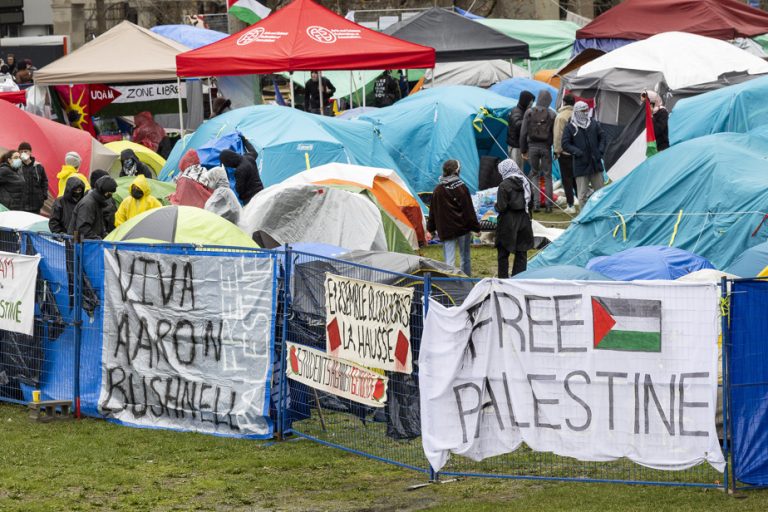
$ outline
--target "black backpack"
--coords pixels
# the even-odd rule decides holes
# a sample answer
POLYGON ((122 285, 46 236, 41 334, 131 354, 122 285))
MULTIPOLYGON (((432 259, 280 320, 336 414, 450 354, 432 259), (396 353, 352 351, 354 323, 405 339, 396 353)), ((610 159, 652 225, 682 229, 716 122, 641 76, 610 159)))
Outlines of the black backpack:
POLYGON ((528 123, 528 137, 531 142, 548 142, 551 136, 552 127, 548 109, 545 107, 535 106, 531 108, 528 123))

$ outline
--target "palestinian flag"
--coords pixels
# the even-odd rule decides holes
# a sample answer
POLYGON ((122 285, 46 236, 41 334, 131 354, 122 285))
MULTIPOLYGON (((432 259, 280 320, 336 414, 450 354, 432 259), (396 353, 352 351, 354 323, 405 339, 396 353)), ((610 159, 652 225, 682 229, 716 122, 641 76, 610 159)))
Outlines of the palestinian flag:
POLYGON ((649 100, 647 97, 645 101, 646 123, 645 121, 646 129, 646 141, 647 145, 646 150, 646 157, 650 157, 658 153, 655 133, 653 125, 653 117, 652 108, 649 100))
POLYGON ((650 352, 661 352, 661 301, 655 300, 596 297, 592 298, 594 348, 598 350, 608 350, 650 352))
POLYGON ((245 23, 251 25, 260 21, 270 14, 271 10, 256 0, 228 0, 228 12, 245 23))

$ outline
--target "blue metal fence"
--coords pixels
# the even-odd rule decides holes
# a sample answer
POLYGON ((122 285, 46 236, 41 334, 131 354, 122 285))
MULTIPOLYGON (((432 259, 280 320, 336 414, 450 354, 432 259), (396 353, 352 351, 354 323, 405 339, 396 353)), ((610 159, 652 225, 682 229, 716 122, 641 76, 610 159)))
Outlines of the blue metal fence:
MULTIPOLYGON (((278 252, 263 251, 275 260, 274 358, 272 362, 270 411, 278 437, 300 436, 327 445, 421 472, 437 480, 424 456, 420 438, 418 353, 429 297, 448 306, 460 304, 478 280, 409 274, 286 249, 278 252), (324 280, 327 273, 414 290, 410 324, 414 370, 412 374, 389 373, 389 394, 384 408, 366 407, 287 379, 286 343, 325 350, 324 280)), ((28 403, 32 389, 41 389, 43 399, 73 399, 86 415, 99 416, 98 404, 101 382, 102 307, 104 299, 104 250, 122 246, 103 242, 74 243, 70 237, 0 230, 0 250, 41 255, 35 336, 28 340, 10 340, 5 332, 0 335, 0 401, 28 403), (16 351, 24 357, 14 359, 16 351)), ((768 304, 768 283, 761 281, 736 281, 723 286, 723 449, 728 461, 730 444, 736 487, 764 485, 768 474, 768 451, 762 443, 768 428, 768 375, 763 364, 768 348, 762 341, 768 328, 764 304, 768 304)), ((724 487, 729 485, 729 472, 720 473, 705 464, 677 472, 652 470, 625 460, 606 463, 586 462, 522 448, 515 452, 478 462, 454 456, 441 475, 504 478, 613 482, 710 487, 724 487)), ((177 253, 254 254, 254 249, 176 246, 170 247, 150 246, 154 250, 177 253)), ((131 249, 147 246, 131 244, 131 249)))

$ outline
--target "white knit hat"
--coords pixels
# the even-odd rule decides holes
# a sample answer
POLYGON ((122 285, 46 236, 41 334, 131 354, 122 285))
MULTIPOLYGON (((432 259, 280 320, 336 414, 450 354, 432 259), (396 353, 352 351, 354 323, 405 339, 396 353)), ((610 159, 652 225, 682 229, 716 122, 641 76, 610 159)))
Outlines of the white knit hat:
POLYGON ((76 152, 72 151, 65 154, 65 164, 76 168, 76 169, 80 167, 81 163, 81 156, 76 152))

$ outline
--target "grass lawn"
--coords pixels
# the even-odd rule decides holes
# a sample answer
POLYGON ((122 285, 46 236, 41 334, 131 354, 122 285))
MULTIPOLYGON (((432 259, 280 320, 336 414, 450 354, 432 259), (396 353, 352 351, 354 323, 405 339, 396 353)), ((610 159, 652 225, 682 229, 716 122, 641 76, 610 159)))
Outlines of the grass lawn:
MULTIPOLYGON (((45 424, 30 422, 23 407, 0 404, 2 439, 0 443, 0 511, 90 511, 113 510, 136 511, 208 510, 219 511, 349 511, 430 510, 463 511, 533 510, 626 511, 768 511, 768 492, 746 492, 741 500, 712 489, 573 483, 472 478, 408 491, 408 487, 426 482, 427 475, 348 453, 299 438, 283 442, 258 442, 160 430, 125 428, 105 421, 89 419, 45 424)), ((495 250, 491 247, 472 247, 476 276, 495 275, 495 250)), ((425 253, 442 260, 441 247, 428 247, 425 253)), ((462 459, 455 457, 452 464, 462 465, 462 459)))

